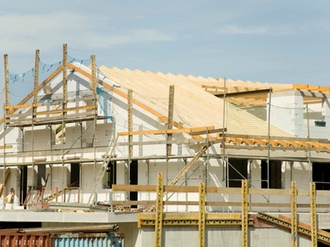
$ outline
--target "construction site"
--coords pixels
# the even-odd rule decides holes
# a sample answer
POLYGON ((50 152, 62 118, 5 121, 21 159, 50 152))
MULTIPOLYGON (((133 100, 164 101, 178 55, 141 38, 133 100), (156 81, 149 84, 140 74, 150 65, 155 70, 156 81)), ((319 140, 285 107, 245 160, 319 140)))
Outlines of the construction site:
POLYGON ((93 241, 74 246, 123 246, 128 247, 159 246, 231 246, 253 247, 276 246, 330 246, 330 88, 303 84, 281 84, 231 80, 224 78, 209 78, 98 66, 94 54, 85 60, 69 56, 68 47, 64 43, 61 61, 53 64, 43 63, 38 49, 35 54, 35 62, 27 72, 13 73, 10 68, 10 56, 4 55, 4 77, 0 126, 0 212, 0 246, 71 246, 63 240, 70 239, 93 241), (29 245, 23 245, 23 239, 30 239, 29 245))

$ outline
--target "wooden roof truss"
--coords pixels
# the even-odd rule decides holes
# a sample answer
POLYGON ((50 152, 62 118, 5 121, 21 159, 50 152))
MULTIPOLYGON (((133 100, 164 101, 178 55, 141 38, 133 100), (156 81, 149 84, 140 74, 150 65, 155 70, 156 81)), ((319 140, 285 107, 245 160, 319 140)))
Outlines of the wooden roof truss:
POLYGON ((237 148, 260 149, 264 149, 269 148, 273 150, 299 150, 325 152, 330 152, 330 140, 326 139, 312 139, 308 140, 307 138, 283 137, 276 137, 272 136, 268 138, 267 136, 251 136, 232 134, 225 134, 222 138, 221 133, 218 139, 224 138, 225 147, 228 148, 233 148, 233 147, 237 148))

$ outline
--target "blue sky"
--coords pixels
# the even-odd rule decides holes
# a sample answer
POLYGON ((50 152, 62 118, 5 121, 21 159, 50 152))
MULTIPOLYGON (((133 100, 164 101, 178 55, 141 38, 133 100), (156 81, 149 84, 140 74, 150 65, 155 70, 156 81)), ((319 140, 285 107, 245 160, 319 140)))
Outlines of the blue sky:
MULTIPOLYGON (((34 66, 35 49, 40 49, 42 62, 52 63, 59 61, 62 56, 62 44, 67 43, 70 56, 86 58, 93 54, 96 54, 97 64, 112 67, 157 71, 168 73, 218 78, 229 78, 235 80, 281 83, 291 83, 330 86, 330 76, 330 1, 326 0, 309 1, 305 0, 276 1, 270 0, 242 0, 238 1, 206 0, 129 1, 97 0, 93 1, 77 0, 70 1, 58 0, 54 1, 36 0, 23 1, 11 0, 0 0, 0 54, 8 54, 10 70, 14 72, 25 72, 34 66)), ((0 81, 3 85, 3 58, 1 58, 0 81)))

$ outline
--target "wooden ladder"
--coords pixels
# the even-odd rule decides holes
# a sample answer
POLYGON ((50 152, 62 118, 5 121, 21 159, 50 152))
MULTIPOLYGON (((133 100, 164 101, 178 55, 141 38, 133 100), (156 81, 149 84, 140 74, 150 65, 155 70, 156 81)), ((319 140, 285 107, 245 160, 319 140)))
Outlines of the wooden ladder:
POLYGON ((90 197, 88 203, 91 204, 95 203, 96 196, 98 187, 101 182, 103 177, 105 174, 107 170, 108 164, 110 160, 113 156, 115 151, 116 144, 118 139, 118 135, 116 138, 112 138, 110 139, 108 149, 104 156, 104 159, 99 171, 96 177, 96 178, 90 197))

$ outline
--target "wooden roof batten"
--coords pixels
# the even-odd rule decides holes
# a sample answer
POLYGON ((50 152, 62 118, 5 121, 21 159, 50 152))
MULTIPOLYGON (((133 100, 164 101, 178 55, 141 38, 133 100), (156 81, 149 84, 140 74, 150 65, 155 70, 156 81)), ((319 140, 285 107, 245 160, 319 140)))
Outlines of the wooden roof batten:
MULTIPOLYGON (((303 138, 287 137, 273 136, 267 137, 269 136, 253 136, 234 134, 230 134, 224 133, 226 149, 227 148, 233 148, 234 145, 237 149, 241 148, 243 149, 250 148, 250 149, 255 147, 257 149, 263 148, 265 149, 269 148, 275 150, 296 150, 307 151, 330 152, 330 140, 326 139, 319 139, 311 138, 313 139, 303 138), (270 144, 268 148, 268 139, 270 144), (226 144, 231 144, 227 146, 226 144)), ((220 132, 219 136, 222 137, 222 135, 220 132)))

